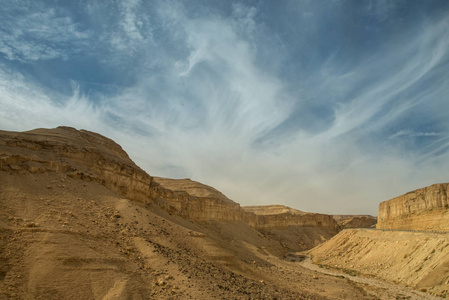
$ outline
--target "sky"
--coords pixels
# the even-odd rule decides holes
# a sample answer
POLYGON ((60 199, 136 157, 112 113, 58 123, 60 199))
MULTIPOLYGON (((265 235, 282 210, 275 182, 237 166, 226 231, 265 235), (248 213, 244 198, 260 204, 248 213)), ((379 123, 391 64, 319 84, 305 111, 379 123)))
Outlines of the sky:
POLYGON ((418 188, 449 180, 449 0, 322 0, 268 1, 176 0, 71 1, 5 0, 0 7, 0 130, 20 131, 67 126, 94 131, 113 139, 123 147, 137 164, 151 175, 174 178, 189 178, 214 187, 241 205, 283 204, 300 210, 332 214, 376 214, 379 203, 418 188))

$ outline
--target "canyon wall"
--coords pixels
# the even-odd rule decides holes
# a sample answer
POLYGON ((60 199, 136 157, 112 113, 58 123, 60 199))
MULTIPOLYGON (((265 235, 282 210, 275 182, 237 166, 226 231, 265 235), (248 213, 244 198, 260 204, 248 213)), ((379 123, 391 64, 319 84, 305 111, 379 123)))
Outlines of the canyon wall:
POLYGON ((291 226, 313 226, 326 228, 333 231, 338 232, 338 226, 334 219, 329 215, 314 213, 309 213, 301 211, 282 205, 267 205, 265 206, 250 206, 242 207, 244 211, 256 214, 257 218, 257 223, 256 227, 260 229, 275 228, 285 228, 291 226))
POLYGON ((449 231, 449 188, 448 190, 449 183, 437 184, 410 192, 406 194, 381 203, 379 207, 377 228, 380 229, 419 230, 430 231, 449 231))
POLYGON ((240 221, 249 225, 257 229, 282 229, 291 226, 308 226, 324 228, 334 233, 338 232, 339 228, 335 220, 329 215, 313 213, 307 213, 281 205, 253 206, 242 207, 212 187, 187 179, 174 179, 154 177, 154 182, 159 183, 158 194, 166 201, 183 216, 196 221, 218 220, 227 221, 240 221))
POLYGON ((174 179, 155 177, 152 185, 157 195, 156 199, 159 205, 165 206, 166 209, 189 219, 200 222, 209 220, 228 221, 243 221, 254 227, 256 223, 255 216, 248 216, 242 211, 239 204, 229 199, 220 192, 209 186, 187 179, 174 179))
POLYGON ((375 226, 377 222, 377 217, 372 216, 368 215, 333 215, 333 217, 337 222, 340 228, 340 229, 361 228, 368 228, 375 227, 375 226))

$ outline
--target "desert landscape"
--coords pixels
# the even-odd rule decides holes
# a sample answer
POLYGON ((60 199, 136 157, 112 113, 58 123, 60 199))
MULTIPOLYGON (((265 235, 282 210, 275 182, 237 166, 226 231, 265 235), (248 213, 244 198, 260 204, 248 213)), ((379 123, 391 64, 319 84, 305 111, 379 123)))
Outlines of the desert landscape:
POLYGON ((93 132, 66 127, 52 129, 37 129, 25 132, 0 131, 0 299, 430 299, 448 296, 449 283, 448 184, 438 184, 380 203, 377 228, 373 228, 377 218, 370 216, 335 216, 306 212, 280 205, 242 207, 214 188, 191 180, 154 177, 141 170, 114 141, 93 132))

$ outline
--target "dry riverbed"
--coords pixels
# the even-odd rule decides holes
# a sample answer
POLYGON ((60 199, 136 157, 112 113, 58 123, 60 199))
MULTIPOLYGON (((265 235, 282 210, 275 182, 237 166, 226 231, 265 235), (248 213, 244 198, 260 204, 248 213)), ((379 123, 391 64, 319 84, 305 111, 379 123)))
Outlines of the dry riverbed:
POLYGON ((408 287, 398 285, 374 278, 366 277, 360 274, 356 274, 356 272, 352 270, 340 270, 326 266, 314 264, 309 256, 299 253, 289 253, 286 259, 287 261, 298 264, 302 267, 319 273, 346 279, 354 283, 365 290, 369 294, 382 299, 439 299, 439 298, 413 289, 408 287))

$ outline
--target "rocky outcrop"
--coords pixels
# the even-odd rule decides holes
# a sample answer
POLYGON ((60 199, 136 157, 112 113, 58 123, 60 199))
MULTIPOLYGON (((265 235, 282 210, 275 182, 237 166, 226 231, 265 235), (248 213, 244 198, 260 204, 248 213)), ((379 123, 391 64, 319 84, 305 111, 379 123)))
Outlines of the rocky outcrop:
POLYGON ((449 231, 449 183, 435 184, 428 187, 416 190, 384 202, 380 203, 379 208, 377 228, 382 229, 420 230, 431 231, 449 231))
POLYGON ((307 213, 284 206, 274 205, 267 206, 258 206, 243 207, 244 210, 248 212, 254 212, 257 216, 257 223, 256 227, 260 229, 282 228, 286 228, 290 226, 309 226, 325 228, 337 233, 339 229, 337 224, 333 218, 329 215, 314 213, 307 213))
POLYGON ((242 207, 245 211, 255 213, 253 214, 260 215, 275 215, 289 213, 289 214, 302 215, 306 214, 307 213, 296 209, 295 209, 282 205, 266 205, 262 206, 246 206, 242 207))
POLYGON ((377 218, 369 215, 333 215, 333 217, 337 222, 340 228, 340 229, 361 228, 368 228, 375 227, 375 226, 377 222, 377 218))
POLYGON ((279 229, 286 228, 290 226, 311 226, 325 228, 337 234, 338 230, 338 226, 331 216, 322 214, 310 213, 306 213, 283 205, 253 206, 242 207, 212 187, 187 179, 174 179, 155 177, 154 181, 160 185, 158 189, 158 194, 183 216, 196 221, 218 220, 229 221, 240 221, 249 225, 257 229, 270 229, 274 228, 279 229))
POLYGON ((256 224, 255 215, 246 215, 241 209, 239 204, 231 200, 217 190, 209 186, 187 179, 174 179, 154 177, 153 187, 157 195, 156 199, 160 202, 166 202, 167 209, 189 219, 196 221, 206 221, 210 220, 227 221, 243 221, 253 226, 256 224))

